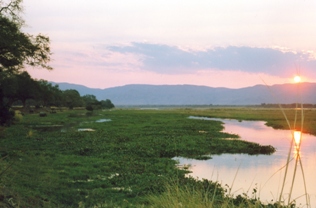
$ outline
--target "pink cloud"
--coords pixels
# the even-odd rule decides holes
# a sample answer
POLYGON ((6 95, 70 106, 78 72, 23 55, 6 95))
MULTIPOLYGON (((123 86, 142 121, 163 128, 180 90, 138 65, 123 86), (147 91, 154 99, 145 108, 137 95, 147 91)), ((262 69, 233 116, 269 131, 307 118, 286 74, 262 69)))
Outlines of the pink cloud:
MULTIPOLYGON (((200 85, 216 87, 240 88, 265 83, 269 85, 292 82, 292 78, 297 72, 290 68, 285 70, 288 77, 286 78, 259 72, 249 72, 237 70, 222 70, 214 68, 197 68, 193 70, 187 70, 185 65, 177 68, 177 73, 161 73, 158 71, 152 70, 144 63, 145 57, 141 54, 126 52, 123 53, 116 51, 107 50, 106 47, 98 46, 93 46, 83 43, 75 45, 71 43, 52 43, 53 56, 51 64, 55 70, 49 71, 37 69, 28 69, 29 73, 36 79, 43 79, 56 82, 65 82, 84 85, 89 87, 98 88, 107 88, 116 86, 120 86, 128 84, 152 84, 156 85, 167 84, 171 85, 180 84, 185 84, 200 85)), ((302 81, 307 81, 312 82, 316 80, 310 76, 302 69, 301 72, 303 74, 302 81)))

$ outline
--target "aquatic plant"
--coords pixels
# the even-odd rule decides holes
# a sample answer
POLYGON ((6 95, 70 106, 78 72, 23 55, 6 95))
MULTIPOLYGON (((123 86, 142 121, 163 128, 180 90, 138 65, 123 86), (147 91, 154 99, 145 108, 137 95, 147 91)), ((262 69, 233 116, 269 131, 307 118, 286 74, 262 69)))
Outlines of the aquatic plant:
MULTIPOLYGON (((0 176, 0 189, 4 187, 12 192, 11 196, 20 202, 21 206, 40 207, 48 204, 52 207, 78 207, 79 202, 82 206, 89 207, 106 205, 112 207, 156 207, 145 199, 147 195, 161 196, 169 189, 165 182, 178 181, 178 189, 184 190, 189 189, 192 195, 194 189, 201 194, 206 190, 194 184, 199 181, 182 182, 189 170, 185 169, 181 170, 176 167, 177 162, 171 158, 178 156, 203 159, 206 153, 218 154, 225 153, 250 153, 259 146, 238 140, 229 140, 224 138, 237 138, 237 135, 223 133, 221 123, 213 121, 199 121, 186 118, 191 115, 202 116, 224 115, 230 118, 259 120, 267 119, 271 125, 279 124, 285 126, 280 120, 285 120, 274 110, 259 110, 253 111, 249 108, 229 109, 212 108, 202 109, 180 109, 155 110, 121 109, 105 112, 99 111, 89 118, 84 115, 85 110, 78 110, 66 111, 40 118, 35 114, 26 114, 21 122, 5 129, 4 136, 0 138, 0 172, 6 167, 10 168, 0 176), (63 131, 59 128, 36 128, 36 126, 63 126, 67 129, 70 124, 68 131, 63 131), (78 132, 77 128, 94 128, 96 132, 78 132), (94 122, 104 118, 111 119, 111 122, 94 122), (27 134, 32 130, 33 134, 27 134)), ((218 194, 215 198, 212 192, 208 192, 209 201, 233 207, 233 198, 222 199, 218 194)), ((237 198, 238 203, 250 198, 242 195, 237 198)), ((316 118, 316 112, 312 111, 311 116, 316 118)), ((312 131, 315 126, 311 126, 308 131, 312 131)), ((255 204, 259 203, 257 198, 255 204)))

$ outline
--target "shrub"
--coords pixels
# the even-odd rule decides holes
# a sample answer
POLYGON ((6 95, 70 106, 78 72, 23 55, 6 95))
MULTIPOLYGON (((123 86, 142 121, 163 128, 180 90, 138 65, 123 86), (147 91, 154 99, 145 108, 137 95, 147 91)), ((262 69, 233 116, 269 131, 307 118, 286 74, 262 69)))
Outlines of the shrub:
POLYGON ((92 105, 87 105, 86 108, 87 111, 93 111, 93 109, 92 105))
POLYGON ((4 103, 0 103, 0 126, 10 126, 11 123, 14 117, 14 113, 15 114, 13 110, 10 110, 8 106, 4 105, 2 104, 4 103))
POLYGON ((15 111, 14 116, 14 120, 18 122, 22 120, 23 118, 23 113, 19 111, 15 111))

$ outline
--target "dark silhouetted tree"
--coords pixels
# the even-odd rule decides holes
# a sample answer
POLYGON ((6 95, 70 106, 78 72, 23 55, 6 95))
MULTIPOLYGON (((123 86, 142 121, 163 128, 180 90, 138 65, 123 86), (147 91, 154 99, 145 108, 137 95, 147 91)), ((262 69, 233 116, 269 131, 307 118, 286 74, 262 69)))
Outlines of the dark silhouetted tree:
POLYGON ((34 67, 39 67, 51 70, 52 68, 47 64, 50 60, 50 55, 49 38, 40 34, 35 36, 22 32, 21 28, 24 24, 23 20, 20 16, 22 9, 21 4, 22 0, 15 0, 7 1, 1 0, 0 3, 0 111, 0 124, 3 125, 10 119, 10 115, 9 110, 11 106, 11 102, 10 93, 16 91, 17 87, 15 83, 4 86, 16 78, 15 75, 20 74, 23 68, 27 65, 34 67))
POLYGON ((26 106, 26 101, 29 99, 34 99, 39 96, 40 90, 39 83, 33 79, 32 80, 31 76, 25 71, 21 73, 16 75, 17 83, 17 88, 15 93, 14 94, 14 100, 18 100, 22 102, 24 109, 26 106))
POLYGON ((99 101, 97 100, 95 95, 88 94, 83 96, 82 97, 83 101, 84 101, 86 106, 91 105, 93 105, 97 103, 99 101))
POLYGON ((58 85, 53 85, 45 80, 39 80, 38 83, 39 87, 39 91, 38 95, 35 99, 38 105, 47 106, 61 106, 62 104, 62 91, 60 90, 58 85))
POLYGON ((80 107, 84 106, 84 103, 78 91, 73 89, 71 89, 63 91, 63 97, 64 105, 70 109, 73 109, 75 107, 80 107))
POLYGON ((111 100, 107 99, 106 100, 102 100, 100 101, 102 106, 102 108, 109 109, 114 108, 115 107, 113 103, 112 104, 111 100))

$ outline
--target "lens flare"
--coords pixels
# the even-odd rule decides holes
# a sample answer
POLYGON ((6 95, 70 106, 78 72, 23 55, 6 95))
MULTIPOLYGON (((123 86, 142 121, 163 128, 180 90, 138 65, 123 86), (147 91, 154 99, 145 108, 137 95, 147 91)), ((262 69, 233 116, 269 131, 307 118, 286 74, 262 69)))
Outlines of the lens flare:
POLYGON ((297 76, 294 77, 294 81, 295 83, 299 83, 301 81, 301 77, 297 75, 297 76))

